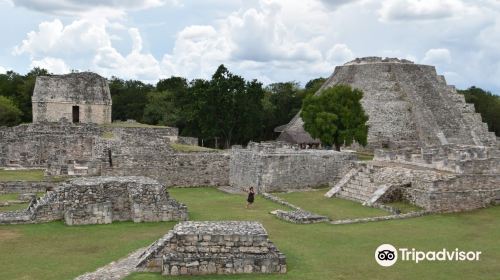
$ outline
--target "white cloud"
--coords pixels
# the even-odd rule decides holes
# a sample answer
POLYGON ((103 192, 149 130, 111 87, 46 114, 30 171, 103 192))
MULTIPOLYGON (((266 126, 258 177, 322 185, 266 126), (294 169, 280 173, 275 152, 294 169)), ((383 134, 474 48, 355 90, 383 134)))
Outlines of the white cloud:
POLYGON ((166 54, 162 61, 162 66, 166 75, 182 75, 191 78, 199 77, 208 78, 220 63, 228 64, 231 71, 243 73, 248 77, 261 79, 265 81, 292 80, 307 73, 313 76, 322 75, 331 71, 331 65, 328 59, 340 59, 353 56, 352 51, 345 45, 335 45, 333 38, 325 38, 324 35, 329 27, 329 13, 320 1, 312 1, 290 0, 285 3, 275 0, 261 0, 258 7, 253 7, 235 12, 211 25, 195 25, 187 27, 177 34, 175 45, 172 53, 166 54))
POLYGON ((449 50, 445 48, 439 48, 437 49, 430 49, 426 52, 424 57, 423 62, 424 63, 432 65, 441 65, 450 64, 452 61, 451 55, 449 50))
POLYGON ((327 62, 332 63, 332 65, 337 65, 342 64, 351 60, 354 58, 354 55, 347 45, 343 44, 336 44, 329 50, 328 51, 326 57, 327 58, 327 62))
POLYGON ((0 74, 5 74, 7 72, 6 68, 5 68, 1 66, 0 67, 0 74))
POLYGON ((94 22, 84 19, 76 20, 66 26, 58 19, 51 21, 45 21, 39 24, 37 31, 32 31, 27 34, 27 38, 23 40, 21 44, 15 47, 13 53, 17 55, 26 53, 31 55, 32 57, 52 55, 70 55, 72 56, 87 53, 96 49, 111 46, 110 38, 106 30, 106 21, 94 22))
POLYGON ((379 11, 380 19, 383 21, 395 21, 418 20, 432 20, 448 18, 459 16, 466 12, 468 8, 462 1, 458 0, 385 0, 382 5, 379 11))
POLYGON ((59 58, 47 57, 46 57, 40 60, 33 60, 30 66, 30 68, 38 67, 46 69, 50 72, 56 74, 65 74, 71 71, 67 65, 66 65, 65 61, 59 58))
POLYGON ((111 45, 98 49, 93 61, 93 67, 101 73, 108 76, 112 75, 116 75, 123 78, 144 80, 145 81, 156 81, 161 75, 161 71, 159 63, 154 56, 149 53, 143 53, 142 50, 143 49, 142 38, 138 29, 136 28, 131 28, 128 30, 132 41, 132 50, 129 54, 125 56, 121 54, 114 48, 111 45))
POLYGON ((12 0, 15 6, 24 7, 28 9, 46 13, 62 15, 72 15, 93 12, 99 10, 106 10, 108 13, 114 11, 138 10, 161 6, 168 2, 173 5, 181 5, 180 0, 168 0, 170 1, 162 0, 42 0, 12 0))

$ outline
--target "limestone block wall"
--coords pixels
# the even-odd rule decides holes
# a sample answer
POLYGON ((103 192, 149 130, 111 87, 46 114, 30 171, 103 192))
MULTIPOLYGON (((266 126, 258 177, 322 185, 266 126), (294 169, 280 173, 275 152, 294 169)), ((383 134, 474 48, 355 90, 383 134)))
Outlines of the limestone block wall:
POLYGON ((106 124, 111 123, 111 105, 101 104, 89 104, 73 102, 69 103, 63 102, 33 102, 33 123, 46 122, 58 122, 65 118, 68 122, 72 122, 73 118, 73 106, 79 106, 79 123, 87 123, 106 124))
POLYGON ((0 182, 0 194, 13 193, 28 193, 45 192, 46 190, 55 188, 59 184, 54 182, 43 182, 18 181, 11 181, 7 182, 0 182))
POLYGON ((113 167, 108 166, 102 170, 103 175, 111 175, 115 176, 126 175, 138 175, 147 176, 158 180, 168 186, 227 186, 229 183, 229 167, 230 155, 224 152, 182 153, 153 153, 149 152, 145 154, 136 153, 132 156, 125 154, 118 154, 113 156, 113 167))
POLYGON ((422 167, 448 171, 463 174, 500 174, 500 156, 496 148, 481 146, 447 144, 435 147, 417 148, 410 148, 391 150, 375 150, 375 160, 380 161, 384 161, 414 165, 422 167))
POLYGON ((151 245, 140 258, 138 269, 141 271, 160 272, 164 275, 234 274, 241 273, 286 273, 286 258, 268 238, 268 235, 261 223, 242 221, 222 221, 220 222, 183 222, 176 225, 173 230, 151 245))
POLYGON ((59 122, 61 123, 45 123, 24 125, 8 128, 0 128, 0 166, 7 166, 11 165, 15 166, 32 167, 46 167, 52 158, 62 161, 69 159, 84 161, 88 161, 93 158, 92 149, 95 137, 101 134, 98 126, 87 124, 73 125, 69 123, 59 122))
POLYGON ((31 203, 26 211, 15 211, 0 215, 0 224, 17 223, 35 223, 46 222, 63 219, 67 225, 100 224, 106 224, 115 221, 126 221, 143 222, 185 220, 188 218, 187 207, 169 197, 165 186, 150 178, 130 176, 126 177, 91 177, 74 179, 60 185, 52 191, 48 191, 44 196, 31 203))
POLYGON ((498 198, 500 198, 500 175, 459 175, 455 177, 447 180, 439 180, 431 182, 423 180, 418 180, 412 184, 411 188, 406 189, 406 196, 411 202, 427 210, 441 212, 454 212, 470 210, 486 207, 498 202, 498 198))
POLYGON ((350 153, 322 150, 300 150, 288 147, 266 147, 267 144, 251 144, 247 149, 235 148, 232 149, 230 166, 230 185, 235 188, 240 189, 246 189, 253 186, 257 192, 265 192, 282 191, 327 185, 330 182, 338 181, 352 166, 356 159, 354 155, 350 153))
POLYGON ((170 221, 173 220, 187 220, 187 208, 183 205, 170 198, 166 190, 165 186, 160 184, 156 181, 145 177, 93 177, 87 178, 75 179, 64 185, 58 190, 61 199, 63 198, 64 219, 67 225, 111 223, 113 221, 124 221, 131 220, 135 222, 170 221))
MULTIPOLYGON (((389 202, 395 199, 402 199, 421 207, 428 211, 439 212, 448 212, 463 211, 486 207, 497 202, 500 194, 500 175, 496 174, 464 174, 427 168, 423 168, 419 166, 406 164, 405 165, 380 162, 374 162, 372 163, 364 163, 361 165, 367 165, 374 164, 371 168, 372 172, 364 173, 367 179, 364 183, 356 185, 356 191, 370 190, 374 187, 385 185, 387 186, 385 193, 380 196, 377 202, 389 202)), ((374 195, 370 192, 367 197, 374 195)))

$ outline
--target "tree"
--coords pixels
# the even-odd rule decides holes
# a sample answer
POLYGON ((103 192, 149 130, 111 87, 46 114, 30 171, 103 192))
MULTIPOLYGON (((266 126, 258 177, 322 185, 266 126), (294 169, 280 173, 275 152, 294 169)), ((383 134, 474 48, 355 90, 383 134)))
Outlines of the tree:
POLYGON ((112 120, 120 120, 124 121, 128 119, 133 119, 139 122, 143 122, 144 110, 147 103, 147 93, 153 90, 154 87, 148 84, 144 84, 142 81, 130 80, 124 81, 113 76, 109 84, 113 103, 112 110, 112 120))
POLYGON ((18 108, 17 108, 13 101, 6 97, 2 96, 0 96, 0 126, 13 126, 19 124, 21 121, 22 111, 18 108))
POLYGON ((175 126, 175 125, 179 111, 174 101, 174 95, 169 91, 152 91, 147 94, 147 99, 148 101, 144 109, 144 114, 143 119, 145 123, 154 125, 158 125, 175 126))
POLYGON ((495 132, 496 136, 500 136, 500 96, 494 95, 490 92, 484 91, 483 89, 473 86, 466 90, 458 90, 458 93, 463 94, 467 103, 473 103, 475 108, 476 112, 480 113, 482 119, 488 126, 488 130, 495 132))
POLYGON ((303 103, 301 115, 304 122, 304 128, 312 137, 320 140, 325 145, 334 146, 338 152, 342 145, 350 146, 355 141, 364 146, 367 144, 368 127, 366 124, 368 117, 365 113, 360 103, 363 93, 357 89, 352 89, 347 85, 338 85, 323 91, 318 95, 314 95, 306 97, 303 103))

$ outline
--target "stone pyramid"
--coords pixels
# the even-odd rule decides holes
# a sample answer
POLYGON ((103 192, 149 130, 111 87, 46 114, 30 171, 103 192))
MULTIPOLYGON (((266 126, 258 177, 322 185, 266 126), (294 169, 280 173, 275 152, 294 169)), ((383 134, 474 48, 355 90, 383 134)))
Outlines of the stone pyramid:
MULTIPOLYGON (((466 104, 463 95, 458 94, 454 86, 447 85, 444 76, 437 74, 434 66, 416 64, 408 60, 393 58, 366 57, 356 59, 336 68, 333 73, 316 94, 327 88, 340 84, 346 84, 364 91, 364 96, 361 102, 369 118, 368 148, 399 148, 411 146, 424 147, 449 144, 488 146, 496 145, 496 138, 493 132, 489 132, 486 124, 482 122, 480 115, 476 113, 472 104, 466 104)), ((288 141, 298 135, 295 139, 312 139, 304 129, 302 120, 298 113, 283 130, 278 140, 288 141)))

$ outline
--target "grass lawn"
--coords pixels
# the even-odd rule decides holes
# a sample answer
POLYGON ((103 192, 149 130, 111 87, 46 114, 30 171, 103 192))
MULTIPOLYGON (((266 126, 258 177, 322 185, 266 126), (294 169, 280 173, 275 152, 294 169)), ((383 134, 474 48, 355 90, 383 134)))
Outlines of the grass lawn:
POLYGON ((40 181, 44 180, 44 170, 38 169, 15 170, 8 170, 0 169, 0 181, 40 181))
POLYGON ((220 150, 218 150, 209 148, 198 146, 182 144, 175 143, 171 143, 170 145, 175 151, 184 152, 216 152, 220 150))
MULTIPOLYGON (((267 212, 281 207, 257 196, 254 209, 245 209, 245 196, 226 194, 211 188, 194 188, 190 189, 171 189, 172 196, 188 205, 191 220, 257 220, 264 224, 272 240, 287 257, 289 272, 285 275, 252 275, 163 277, 158 273, 135 273, 126 279, 295 279, 299 280, 340 279, 499 279, 500 273, 500 206, 461 214, 432 215, 412 219, 348 225, 332 225, 328 224, 298 225, 279 220, 267 212), (439 250, 443 248, 483 251, 479 262, 422 262, 418 264, 407 262, 398 262, 391 268, 378 267, 374 259, 374 249, 383 243, 390 243, 398 247, 416 248, 420 250, 439 250)), ((91 271, 112 261, 125 256, 135 249, 146 245, 167 232, 175 223, 116 223, 109 225, 101 225, 69 227, 57 222, 37 225, 18 225, 0 226, 0 279, 70 279, 86 271, 91 271)))
MULTIPOLYGON (((26 203, 14 204, 6 206, 0 206, 0 212, 1 212, 26 209, 27 208, 29 203, 27 201, 26 203)), ((18 200, 18 198, 19 194, 12 193, 14 194, 0 194, 0 202, 12 201, 13 200, 18 200)), ((36 193, 37 197, 41 197, 46 193, 36 193)))
POLYGON ((312 191, 287 193, 274 193, 278 196, 293 204, 311 212, 329 217, 332 220, 367 217, 390 215, 387 211, 369 207, 364 207, 359 203, 343 199, 335 198, 328 198, 323 196, 329 189, 325 188, 312 191))
POLYGON ((363 161, 368 161, 373 160, 374 156, 374 154, 361 152, 356 152, 355 154, 357 155, 358 159, 358 160, 363 161))

